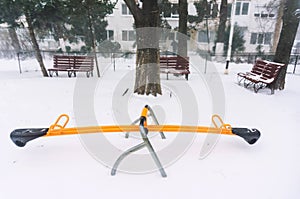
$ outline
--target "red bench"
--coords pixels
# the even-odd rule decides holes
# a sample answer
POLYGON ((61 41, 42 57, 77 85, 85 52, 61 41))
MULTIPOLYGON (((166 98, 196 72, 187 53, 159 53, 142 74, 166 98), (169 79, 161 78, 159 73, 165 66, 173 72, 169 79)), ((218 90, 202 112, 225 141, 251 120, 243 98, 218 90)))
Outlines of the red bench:
POLYGON ((90 56, 76 56, 58 55, 54 55, 53 60, 53 68, 48 69, 50 77, 52 77, 54 73, 58 76, 58 71, 60 71, 67 72, 69 77, 73 76, 72 75, 73 73, 74 77, 76 77, 76 73, 79 72, 86 72, 87 77, 93 76, 94 62, 94 57, 90 56))
POLYGON ((190 74, 189 67, 189 57, 171 56, 163 56, 165 57, 160 57, 160 72, 162 73, 166 73, 167 75, 167 80, 168 78, 168 74, 181 75, 185 75, 185 79, 188 80, 188 75, 190 74))
POLYGON ((265 60, 256 60, 256 61, 250 72, 242 73, 241 72, 237 74, 238 80, 238 84, 241 84, 242 81, 246 89, 249 86, 253 86, 254 92, 258 93, 258 90, 263 88, 268 87, 271 89, 271 94, 274 94, 274 85, 273 83, 276 79, 282 67, 285 67, 285 64, 267 61, 265 60))

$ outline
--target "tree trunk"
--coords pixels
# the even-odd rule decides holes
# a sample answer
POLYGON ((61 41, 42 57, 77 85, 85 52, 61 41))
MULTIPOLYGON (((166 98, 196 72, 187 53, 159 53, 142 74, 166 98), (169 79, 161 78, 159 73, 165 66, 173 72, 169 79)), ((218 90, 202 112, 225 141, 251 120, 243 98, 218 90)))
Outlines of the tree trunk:
POLYGON ((159 13, 157 1, 148 0, 144 0, 141 10, 136 4, 135 0, 124 0, 133 15, 135 20, 136 32, 137 53, 136 60, 136 76, 134 90, 135 93, 143 95, 145 94, 147 95, 152 94, 153 96, 157 96, 157 94, 162 94, 160 82, 160 74, 159 59, 160 55, 159 50, 159 36, 158 38, 159 13))
MULTIPOLYGON (((295 37, 297 32, 298 27, 300 18, 295 15, 297 8, 299 9, 299 0, 287 0, 284 7, 283 21, 282 28, 280 36, 275 55, 274 60, 276 62, 283 63, 287 65, 289 63, 290 55, 295 37)), ((277 89, 283 90, 285 85, 285 79, 286 75, 287 67, 284 67, 279 73, 277 80, 274 83, 274 88, 277 89)))
POLYGON ((279 7, 277 13, 275 27, 273 39, 273 43, 272 45, 271 52, 276 52, 276 50, 278 43, 279 39, 282 26, 282 18, 284 9, 285 1, 287 0, 280 0, 279 7))
POLYGON ((32 22, 31 17, 29 12, 26 12, 25 15, 28 26, 29 33, 31 41, 32 42, 35 53, 36 58, 40 66, 42 73, 44 77, 48 77, 48 74, 43 62, 43 61, 40 49, 39 48, 38 42, 37 42, 36 38, 32 24, 32 22))
POLYGON ((15 51, 18 52, 21 50, 20 42, 19 41, 15 28, 12 27, 8 29, 10 37, 12 41, 12 45, 15 51))
POLYGON ((187 0, 179 0, 179 5, 178 9, 179 17, 179 27, 178 44, 178 54, 183 57, 187 57, 187 19, 188 13, 187 4, 187 0))
POLYGON ((219 43, 224 43, 224 38, 226 25, 227 17, 227 0, 222 0, 221 4, 220 13, 220 20, 217 33, 217 38, 216 42, 219 43))
POLYGON ((222 0, 221 4, 220 13, 220 19, 217 34, 216 44, 215 48, 216 60, 219 61, 223 61, 224 47, 225 36, 226 24, 228 12, 227 4, 228 6, 227 0, 222 0))
POLYGON ((95 27, 92 17, 90 13, 90 9, 88 7, 88 16, 87 16, 89 20, 88 19, 89 27, 90 35, 92 44, 92 48, 94 56, 96 66, 97 76, 100 77, 100 72, 97 58, 96 49, 97 45, 96 45, 95 28, 95 27))

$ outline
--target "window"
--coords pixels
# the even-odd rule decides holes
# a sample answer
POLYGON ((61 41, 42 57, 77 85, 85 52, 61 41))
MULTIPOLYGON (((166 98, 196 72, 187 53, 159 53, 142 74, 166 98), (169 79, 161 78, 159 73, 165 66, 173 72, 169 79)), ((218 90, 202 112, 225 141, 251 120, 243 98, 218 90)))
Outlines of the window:
POLYGON ((178 18, 179 17, 178 8, 178 4, 172 4, 171 9, 171 18, 178 18))
POLYGON ((249 2, 236 2, 235 15, 248 15, 249 6, 249 2))
POLYGON ((131 13, 126 4, 122 4, 122 15, 131 15, 131 13))
POLYGON ((230 3, 228 3, 227 8, 227 18, 230 18, 231 16, 232 4, 230 3))
POLYGON ((114 40, 114 31, 112 30, 107 30, 107 40, 114 40))
POLYGON ((235 16, 236 15, 240 15, 241 3, 242 2, 236 2, 235 16))
POLYGON ((198 42, 207 43, 208 41, 207 35, 206 31, 199 31, 198 34, 198 42))
POLYGON ((178 8, 178 4, 173 4, 169 3, 165 5, 166 7, 162 10, 163 14, 163 17, 170 18, 177 18, 179 17, 178 8))
POLYGON ((264 35, 265 34, 262 33, 258 34, 257 44, 258 43, 259 44, 263 44, 264 35))
POLYGON ((275 17, 275 14, 273 13, 269 13, 269 17, 271 18, 275 17))
POLYGON ((261 18, 265 18, 269 16, 268 15, 267 13, 261 13, 261 18))
POLYGON ((133 31, 128 31, 128 40, 130 41, 134 41, 135 39, 135 32, 133 31))
POLYGON ((251 33, 250 44, 259 44, 270 45, 271 43, 272 37, 272 33, 270 32, 266 33, 251 33))
POLYGON ((249 3, 244 2, 242 8, 242 15, 248 15, 249 3))
POLYGON ((262 5, 259 4, 255 5, 255 9, 254 14, 255 17, 268 18, 273 18, 275 17, 275 13, 274 12, 277 8, 273 6, 270 6, 266 7, 266 5, 262 5))
POLYGON ((136 36, 135 35, 135 31, 131 30, 127 31, 129 30, 123 30, 122 33, 122 41, 134 41, 136 36))
POLYGON ((238 32, 240 37, 244 37, 245 36, 245 32, 249 30, 248 29, 247 27, 239 26, 238 25, 237 30, 238 32))
POLYGON ((272 33, 265 33, 264 44, 269 45, 271 44, 271 41, 272 33))
POLYGON ((257 33, 251 33, 250 44, 256 44, 257 38, 257 33))

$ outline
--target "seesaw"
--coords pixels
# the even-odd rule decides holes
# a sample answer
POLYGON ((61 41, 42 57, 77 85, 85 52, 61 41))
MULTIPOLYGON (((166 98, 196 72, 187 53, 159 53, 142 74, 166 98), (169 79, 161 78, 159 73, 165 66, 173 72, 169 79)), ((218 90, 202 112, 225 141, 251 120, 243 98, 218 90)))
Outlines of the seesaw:
POLYGON ((20 147, 23 147, 30 141, 40 137, 58 136, 65 135, 82 134, 99 133, 103 133, 126 132, 125 138, 128 138, 130 132, 140 132, 143 142, 129 149, 119 156, 114 165, 111 172, 111 175, 115 175, 118 166, 123 159, 130 154, 143 148, 147 147, 162 176, 166 178, 166 174, 162 165, 148 138, 148 131, 159 132, 162 138, 165 139, 165 136, 163 132, 173 132, 180 133, 178 132, 195 133, 206 133, 230 135, 242 137, 247 142, 250 144, 254 144, 260 137, 260 133, 257 129, 241 128, 234 128, 229 124, 224 124, 219 115, 212 115, 212 122, 214 127, 198 126, 167 125, 159 125, 158 121, 153 111, 150 106, 146 105, 143 109, 140 117, 130 125, 121 125, 117 126, 112 125, 106 126, 94 126, 80 127, 66 128, 69 120, 69 116, 65 114, 60 115, 55 122, 55 123, 48 128, 32 128, 16 129, 10 133, 10 137, 15 144, 20 147), (147 125, 147 119, 148 115, 152 117, 156 125, 147 125), (139 126, 134 124, 139 123, 139 126))

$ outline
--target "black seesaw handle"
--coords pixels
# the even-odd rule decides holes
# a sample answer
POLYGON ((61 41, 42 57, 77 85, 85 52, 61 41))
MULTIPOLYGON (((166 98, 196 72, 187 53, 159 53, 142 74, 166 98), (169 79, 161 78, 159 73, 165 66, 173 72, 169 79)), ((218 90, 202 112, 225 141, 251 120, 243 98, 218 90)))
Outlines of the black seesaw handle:
POLYGON ((24 147, 26 144, 28 142, 34 139, 38 138, 47 134, 48 130, 48 128, 33 128, 29 129, 15 129, 15 130, 11 132, 10 137, 13 142, 18 146, 20 147, 24 147))
POLYGON ((255 129, 243 128, 232 128, 232 133, 243 138, 244 140, 250 144, 254 144, 260 137, 260 135, 261 135, 259 130, 255 129))

